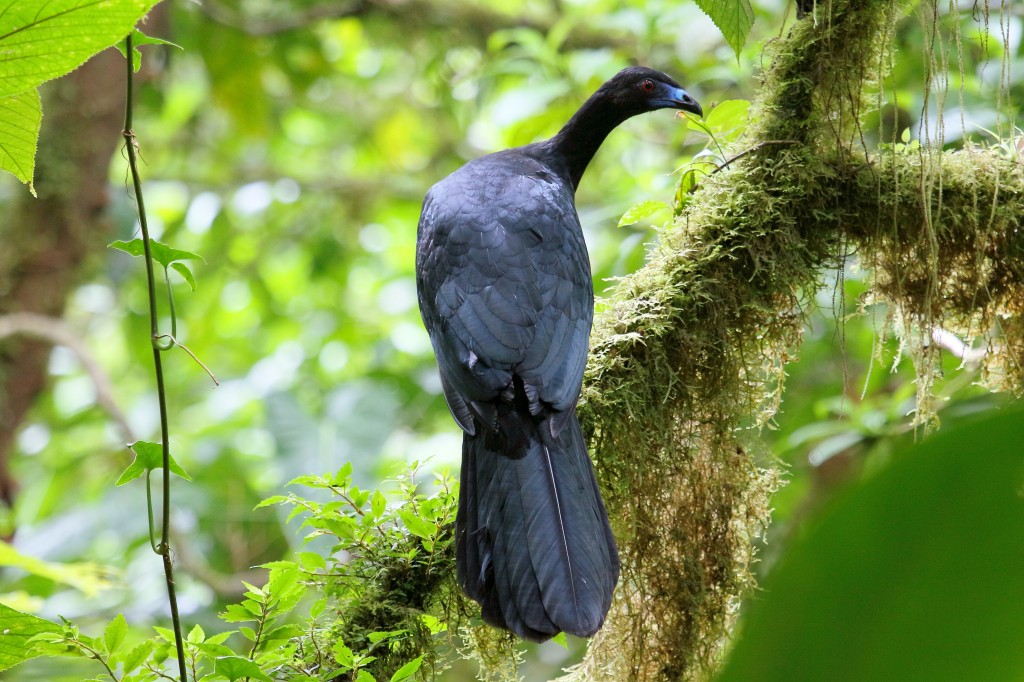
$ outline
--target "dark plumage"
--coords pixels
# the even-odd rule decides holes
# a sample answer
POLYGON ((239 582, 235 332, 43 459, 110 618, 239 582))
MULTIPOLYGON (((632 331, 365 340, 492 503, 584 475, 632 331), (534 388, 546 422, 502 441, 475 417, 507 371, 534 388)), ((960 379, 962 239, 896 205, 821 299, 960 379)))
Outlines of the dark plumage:
POLYGON ((543 641, 561 631, 591 637, 604 622, 619 574, 618 553, 575 411, 583 377, 593 313, 593 292, 589 260, 573 197, 587 165, 609 132, 628 118, 654 109, 673 108, 702 114, 700 107, 671 77, 650 69, 632 66, 608 80, 552 139, 475 159, 432 187, 425 199, 418 230, 417 280, 420 308, 436 354, 446 400, 464 435, 460 497, 456 528, 458 580, 466 593, 481 604, 484 620, 527 639, 543 641))

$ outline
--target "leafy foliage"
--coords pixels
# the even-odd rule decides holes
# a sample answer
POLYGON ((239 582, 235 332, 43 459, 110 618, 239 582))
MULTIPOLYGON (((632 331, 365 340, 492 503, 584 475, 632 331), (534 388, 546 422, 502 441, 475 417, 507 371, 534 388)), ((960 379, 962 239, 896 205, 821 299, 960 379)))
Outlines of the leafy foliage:
MULTIPOLYGON (((138 72, 141 66, 142 54, 138 47, 142 45, 165 45, 181 49, 180 46, 170 41, 146 35, 136 27, 131 33, 133 45, 132 54, 132 59, 133 71, 138 72)), ((126 46, 122 43, 117 43, 116 46, 122 54, 127 60, 126 46)))
MULTIPOLYGON (((324 504, 292 494, 272 497, 262 503, 292 506, 291 516, 306 512, 302 527, 309 528, 305 542, 328 539, 327 559, 302 551, 294 570, 303 569, 340 616, 328 631, 311 634, 312 649, 332 651, 339 669, 332 673, 356 676, 364 669, 368 675, 405 679, 426 660, 433 666, 437 663, 431 639, 448 627, 438 627, 437 612, 451 612, 457 592, 453 583, 454 569, 452 547, 458 484, 445 474, 434 474, 435 494, 427 496, 419 492, 415 479, 416 463, 398 482, 397 498, 390 505, 382 490, 365 491, 352 483, 352 466, 348 463, 331 476, 302 476, 291 482, 330 493, 334 499, 324 504), (435 595, 450 592, 447 603, 434 603, 435 595), (324 640, 321 647, 315 646, 320 637, 324 640)), ((310 670, 324 664, 315 659, 306 663, 310 670)), ((244 616, 243 611, 229 609, 229 616, 244 616)))
MULTIPOLYGON (((446 633, 453 603, 428 602, 440 583, 452 581, 451 536, 457 498, 457 484, 447 475, 435 474, 433 495, 420 493, 415 464, 397 481, 390 501, 383 490, 363 490, 352 482, 352 467, 348 463, 332 475, 299 477, 292 483, 331 495, 325 502, 294 494, 272 497, 260 504, 292 506, 292 516, 303 515, 302 527, 310 529, 305 542, 318 543, 320 552, 301 551, 296 560, 267 563, 268 581, 261 587, 248 583, 242 601, 228 606, 220 619, 238 626, 210 637, 197 623, 184 642, 190 675, 195 679, 325 681, 343 677, 361 682, 400 681, 413 677, 425 663, 434 671, 443 667, 434 639, 446 633)), ((163 662, 176 641, 172 630, 156 627, 157 636, 128 647, 129 627, 121 614, 107 624, 101 638, 84 635, 78 626, 65 620, 62 626, 2 607, 8 626, 27 640, 23 657, 7 656, 8 666, 37 655, 85 657, 97 662, 115 681, 148 682, 164 678, 163 662)))
MULTIPOLYGON (((948 324, 964 335, 987 334, 998 316, 1016 317, 1020 299, 1019 236, 1012 218, 1024 193, 1021 165, 974 151, 942 154, 939 165, 923 168, 911 158, 883 156, 891 171, 879 178, 856 133, 869 61, 886 52, 894 3, 849 1, 830 4, 830 22, 802 21, 772 47, 773 59, 748 129, 750 152, 727 172, 712 175, 663 237, 643 268, 620 282, 604 314, 596 318, 580 416, 594 433, 595 453, 611 517, 622 521, 623 608, 611 614, 574 679, 606 675, 651 680, 696 677, 719 656, 740 595, 749 589, 753 539, 763 530, 769 515, 769 497, 779 483, 776 470, 757 454, 758 444, 743 432, 766 427, 779 408, 786 363, 795 356, 804 322, 805 298, 818 287, 819 271, 845 267, 844 244, 857 244, 898 262, 875 282, 894 307, 911 306, 918 330, 905 325, 899 333, 908 343, 948 324), (936 179, 939 195, 920 192, 924 176, 936 179), (993 239, 1007 246, 994 252, 981 245, 993 239)), ((933 354, 916 353, 919 414, 932 414, 933 404, 920 386, 937 373, 933 354)), ((1009 343, 994 356, 1020 367, 1018 332, 1002 327, 1009 343)))

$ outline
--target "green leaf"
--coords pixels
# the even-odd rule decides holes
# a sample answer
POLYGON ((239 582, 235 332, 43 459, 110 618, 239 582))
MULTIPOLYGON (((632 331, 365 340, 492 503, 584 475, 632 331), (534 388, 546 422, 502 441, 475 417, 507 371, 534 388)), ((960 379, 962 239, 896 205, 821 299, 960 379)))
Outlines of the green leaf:
MULTIPOLYGON (((150 245, 153 259, 165 267, 169 267, 173 262, 183 260, 198 260, 206 262, 201 256, 192 252, 176 249, 151 238, 150 245)), ((123 251, 133 256, 143 256, 145 252, 142 238, 136 238, 128 242, 120 240, 112 242, 109 247, 123 251)))
POLYGON ((288 501, 290 498, 286 495, 276 495, 265 499, 255 506, 254 509, 257 509, 282 503, 288 501))
POLYGON ((154 649, 154 643, 151 641, 147 641, 135 647, 129 652, 122 657, 121 662, 123 674, 127 674, 138 668, 150 655, 154 649))
POLYGON ((93 55, 123 39, 140 19, 156 4, 156 0, 50 0, 46 2, 19 0, 0 0, 0 98, 32 89, 46 81, 63 75, 75 69, 93 55))
POLYGON ((112 248, 120 250, 133 256, 144 256, 144 246, 142 238, 136 238, 130 241, 117 240, 108 245, 108 248, 112 248))
POLYGON ((225 632, 219 633, 218 634, 207 637, 204 643, 208 645, 212 644, 217 645, 221 644, 229 638, 233 633, 233 631, 229 631, 225 632))
POLYGON ((247 677, 253 679, 268 682, 273 682, 271 678, 263 672, 257 664, 249 659, 238 656, 227 656, 215 659, 215 674, 225 677, 231 682, 247 677))
POLYGON ((405 680, 413 676, 418 671, 422 664, 423 656, 419 656, 405 664, 394 673, 390 679, 390 682, 400 682, 401 680, 405 680))
MULTIPOLYGON (((220 657, 229 657, 235 655, 235 652, 229 647, 217 642, 213 642, 212 638, 204 642, 196 645, 197 649, 205 654, 208 658, 213 659, 220 657)), ((228 633, 229 635, 234 633, 228 633)))
POLYGON ((400 630, 382 632, 372 632, 368 633, 367 638, 371 645, 375 645, 387 639, 395 638, 408 633, 407 630, 402 629, 400 630))
POLYGON ((307 589, 305 585, 299 582, 300 570, 297 563, 281 561, 263 565, 271 569, 265 591, 276 599, 275 611, 282 612, 291 609, 304 594, 307 589))
POLYGON ((346 668, 351 668, 354 663, 354 655, 351 649, 345 645, 343 641, 337 640, 332 648, 333 655, 338 664, 346 668))
POLYGON ((303 475, 290 480, 286 485, 302 485, 307 487, 320 488, 329 487, 329 483, 326 478, 321 476, 303 475))
POLYGON ((55 633, 59 635, 61 629, 59 625, 38 617, 27 614, 21 613, 0 603, 0 633, 4 633, 0 638, 0 670, 4 670, 25 661, 41 654, 27 644, 29 639, 43 633, 55 633))
POLYGON ((334 474, 330 482, 334 485, 341 487, 347 487, 351 484, 352 464, 351 462, 345 462, 334 474))
POLYGON ((103 639, 107 652, 111 654, 115 653, 123 642, 128 632, 128 625, 122 613, 118 614, 114 619, 109 622, 104 631, 103 639))
POLYGON ((239 604, 230 604, 225 607, 225 611, 221 613, 219 617, 226 622, 245 622, 254 620, 253 615, 246 608, 239 604))
POLYGON ((167 642, 173 644, 175 643, 176 639, 174 631, 168 628, 163 627, 159 626, 153 626, 154 631, 163 639, 167 642))
POLYGON ((205 633, 200 625, 196 624, 189 633, 186 638, 189 643, 198 644, 205 641, 205 633))
POLYGON ((189 285, 193 293, 196 289, 196 282, 193 274, 187 266, 179 262, 174 262, 169 266, 178 273, 189 285))
POLYGON ((680 214, 692 198, 693 192, 705 178, 713 172, 717 166, 712 157, 705 148, 700 154, 695 156, 682 172, 676 195, 676 213, 680 214))
MULTIPOLYGON (((148 471, 163 469, 163 461, 162 446, 156 443, 141 441, 137 441, 129 445, 136 456, 132 463, 128 466, 118 479, 114 486, 120 486, 142 476, 148 471)), ((173 457, 169 455, 169 468, 172 473, 188 481, 192 480, 184 470, 176 462, 173 457)))
POLYGON ((314 527, 326 529, 340 539, 348 540, 354 538, 357 523, 353 518, 346 516, 326 516, 322 518, 310 518, 307 523, 314 527))
POLYGON ((433 537, 437 530, 437 526, 421 519, 411 512, 404 510, 399 510, 398 514, 406 527, 412 534, 420 538, 429 539, 433 537))
POLYGON ((327 604, 326 598, 320 598, 314 602, 310 608, 309 615, 311 619, 316 619, 325 611, 327 604))
POLYGON ((303 569, 310 572, 321 570, 326 568, 326 560, 321 554, 313 552, 298 552, 296 555, 303 569))
POLYGON ((741 99, 731 99, 718 102, 705 117, 705 124, 714 131, 726 130, 745 122, 750 108, 750 101, 741 99))
POLYGON ((434 616, 427 614, 422 614, 420 618, 422 623, 427 627, 431 635, 435 635, 441 632, 447 631, 448 627, 447 623, 434 616))
POLYGON ((748 124, 750 104, 749 100, 733 99, 720 102, 709 112, 705 120, 706 127, 714 137, 718 144, 723 146, 739 137, 746 129, 748 124))
POLYGON ((243 580, 242 583, 247 589, 245 595, 251 599, 260 603, 265 603, 266 599, 266 594, 264 590, 243 580))
POLYGON ((376 678, 370 673, 364 669, 360 669, 357 674, 355 682, 376 682, 376 678))
POLYGON ((738 58, 754 21, 754 12, 749 0, 696 0, 696 4, 715 23, 738 58))
MULTIPOLYGON (((40 95, 36 89, 32 88, 22 92, 0 97, 0 156, 0 169, 12 173, 20 182, 29 184, 30 191, 35 195, 33 181, 35 154, 42 116, 40 95)), ((0 65, 4 58, 0 55, 0 65)))
MULTIPOLYGON (((169 41, 162 39, 148 36, 137 28, 132 31, 133 53, 132 57, 133 63, 133 71, 138 72, 141 65, 141 53, 137 47, 148 44, 167 45, 183 50, 181 46, 169 41)), ((127 58, 125 41, 123 39, 116 44, 117 48, 125 58, 127 58)))
POLYGON ((937 434, 922 444, 892 454, 891 464, 844 494, 791 548, 764 582, 750 608, 738 642, 717 682, 815 680, 842 682, 858 680, 1024 680, 1024 617, 1024 447, 1024 415, 1017 409, 937 434))
POLYGON ((264 642, 272 642, 276 640, 287 641, 302 636, 305 631, 296 624, 285 624, 266 631, 262 638, 264 642))
POLYGON ((370 498, 370 491, 366 490, 361 490, 357 487, 353 486, 349 491, 353 506, 357 509, 361 509, 370 498))
POLYGON ((94 596, 111 585, 109 576, 113 569, 87 562, 65 564, 46 561, 20 553, 8 543, 0 541, 0 567, 14 567, 36 576, 55 582, 71 586, 89 596, 94 596))
POLYGON ((631 206, 619 220, 618 227, 621 227, 637 223, 649 218, 659 212, 671 209, 667 204, 661 201, 651 200, 646 200, 631 206))

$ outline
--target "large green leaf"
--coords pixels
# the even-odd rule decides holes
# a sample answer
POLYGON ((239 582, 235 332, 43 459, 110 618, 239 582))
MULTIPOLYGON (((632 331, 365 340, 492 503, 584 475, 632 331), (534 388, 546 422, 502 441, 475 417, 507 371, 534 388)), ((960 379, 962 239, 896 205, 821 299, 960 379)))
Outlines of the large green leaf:
POLYGON ((123 39, 140 19, 156 4, 156 0, 0 0, 0 98, 31 89, 46 81, 63 75, 76 68, 93 55, 123 39))
POLYGON ((94 596, 110 586, 110 576, 113 569, 89 562, 59 563, 48 562, 22 553, 6 542, 0 540, 0 567, 11 567, 42 578, 74 587, 89 596, 94 596))
POLYGON ((0 651, 0 670, 4 670, 41 654, 28 647, 27 643, 30 638, 36 635, 47 632, 60 632, 61 628, 56 624, 41 618, 19 612, 0 603, 0 651))
POLYGON ((721 32, 738 57, 753 24, 755 16, 749 0, 696 0, 696 4, 709 16, 721 32))
POLYGON ((757 596, 719 682, 827 680, 834 682, 872 680, 1024 680, 1024 417, 1018 412, 996 416, 950 431, 894 457, 892 465, 849 492, 787 553, 757 596))
POLYGON ((215 676, 225 678, 231 682, 244 678, 271 682, 271 678, 261 671, 260 667, 254 662, 248 659, 237 656, 226 656, 215 659, 215 676))
POLYGON ((33 177, 36 145, 39 133, 42 116, 40 96, 36 89, 32 88, 19 93, 0 97, 0 169, 11 173, 23 183, 31 183, 33 177))

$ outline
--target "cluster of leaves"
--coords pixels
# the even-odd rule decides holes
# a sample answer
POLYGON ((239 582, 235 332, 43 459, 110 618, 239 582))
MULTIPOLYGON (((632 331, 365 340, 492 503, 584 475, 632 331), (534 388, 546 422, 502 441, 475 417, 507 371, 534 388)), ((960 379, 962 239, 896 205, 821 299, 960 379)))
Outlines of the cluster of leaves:
MULTIPOLYGON (((302 526, 310 529, 304 542, 329 541, 327 552, 300 552, 296 563, 278 562, 274 565, 300 571, 321 596, 314 606, 314 618, 330 605, 338 618, 326 628, 309 630, 306 667, 314 670, 323 664, 317 658, 325 641, 340 667, 333 676, 345 671, 360 682, 374 680, 374 675, 409 676, 426 660, 436 665, 431 638, 447 630, 447 622, 437 614, 449 611, 449 605, 433 602, 441 586, 451 581, 454 571, 451 547, 457 500, 457 482, 447 474, 434 473, 435 495, 422 495, 415 480, 416 462, 397 482, 396 503, 389 503, 382 490, 363 490, 352 483, 352 466, 348 462, 332 476, 302 476, 292 482, 331 493, 332 500, 322 503, 293 494, 269 497, 261 505, 283 505, 293 507, 288 519, 306 513, 302 526)), ((246 612, 235 606, 227 610, 230 618, 244 617, 246 612)), ((259 600, 241 606, 252 612, 259 600)))
MULTIPOLYGON (((438 664, 431 639, 447 631, 447 620, 437 611, 409 608, 409 604, 437 593, 437 584, 453 574, 450 548, 458 485, 449 475, 435 474, 432 495, 420 493, 415 464, 397 481, 390 500, 383 490, 364 490, 353 484, 351 463, 332 474, 302 477, 291 482, 314 490, 309 497, 294 493, 268 498, 261 504, 292 506, 291 518, 303 514, 302 527, 310 529, 305 542, 317 544, 322 551, 300 551, 295 560, 268 563, 269 577, 263 586, 248 584, 242 602, 228 606, 221 619, 238 627, 209 637, 200 625, 194 625, 184 642, 190 677, 196 680, 314 681, 348 679, 358 682, 399 681, 413 677, 426 662, 435 670, 438 664), (329 493, 327 500, 316 501, 317 491, 329 493)), ((134 682, 168 679, 163 663, 173 658, 174 632, 156 626, 156 636, 136 643, 122 614, 108 623, 100 637, 87 636, 71 621, 56 624, 5 608, 3 622, 7 629, 26 636, 21 658, 0 657, 0 670, 32 656, 73 656, 95 660, 103 670, 97 679, 134 682)))

